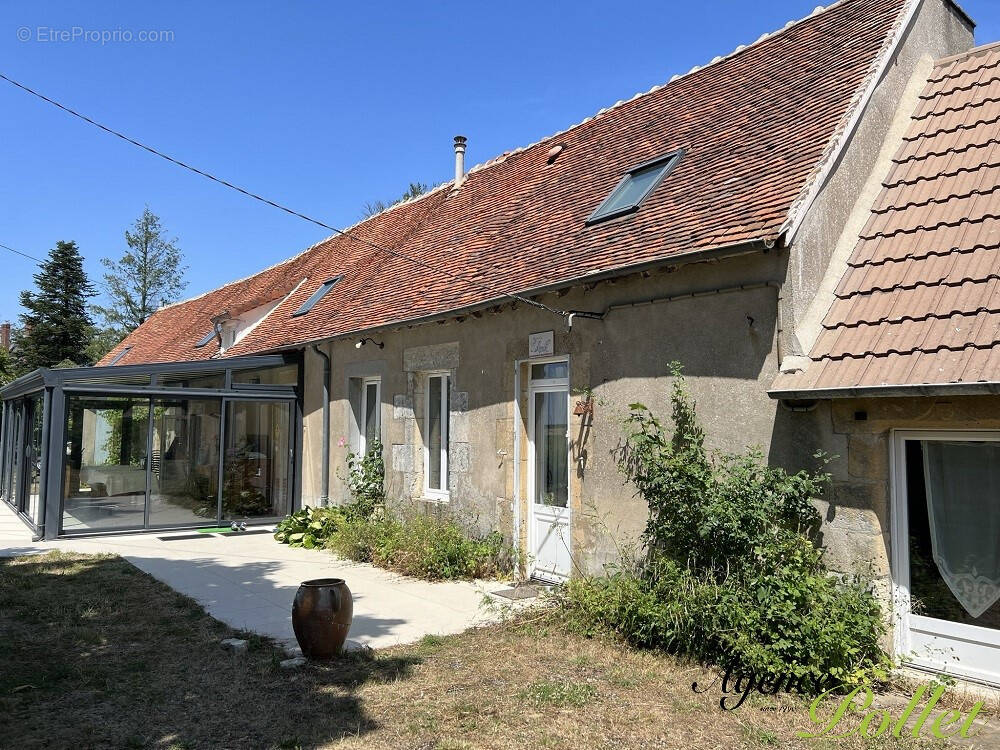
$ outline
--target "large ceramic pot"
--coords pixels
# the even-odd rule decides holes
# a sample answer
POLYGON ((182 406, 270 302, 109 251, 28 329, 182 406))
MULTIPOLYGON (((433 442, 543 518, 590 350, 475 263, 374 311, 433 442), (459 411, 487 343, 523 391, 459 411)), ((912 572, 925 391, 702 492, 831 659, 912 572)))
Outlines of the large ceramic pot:
POLYGON ((305 580, 297 590, 292 609, 292 622, 295 635, 304 656, 311 659, 330 659, 341 652, 353 619, 353 597, 344 580, 337 578, 305 580))

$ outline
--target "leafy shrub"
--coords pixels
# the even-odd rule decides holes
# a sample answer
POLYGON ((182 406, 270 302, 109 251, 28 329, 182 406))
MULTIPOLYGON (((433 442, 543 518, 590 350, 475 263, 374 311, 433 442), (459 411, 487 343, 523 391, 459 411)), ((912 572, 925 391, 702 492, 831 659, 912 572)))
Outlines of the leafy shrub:
POLYGON ((371 563, 408 575, 434 580, 495 577, 512 570, 512 556, 499 533, 493 532, 482 538, 470 538, 456 521, 419 514, 396 516, 388 514, 350 518, 327 541, 327 548, 343 557, 371 563))
POLYGON ((495 577, 513 570, 513 556, 500 535, 494 532, 482 538, 469 538, 456 521, 419 514, 395 515, 384 510, 384 468, 381 443, 376 440, 363 458, 349 453, 347 483, 353 501, 348 505, 328 508, 306 508, 287 517, 278 524, 274 539, 292 546, 325 547, 344 558, 371 563, 408 575, 434 580, 495 577))
POLYGON ((571 580, 562 595, 563 610, 572 626, 583 631, 611 630, 638 646, 656 647, 764 677, 803 677, 803 684, 817 684, 828 676, 849 686, 884 677, 891 660, 880 645, 886 626, 867 579, 830 576, 809 534, 818 525, 819 516, 809 499, 822 493, 829 475, 804 471, 793 474, 766 465, 759 450, 740 455, 710 456, 704 446, 704 434, 677 367, 672 395, 672 435, 643 404, 631 404, 618 466, 650 506, 643 558, 604 577, 571 580))
POLYGON ((371 515, 375 509, 384 499, 384 481, 385 473, 383 457, 383 445, 377 436, 363 456, 350 452, 347 456, 347 474, 345 478, 352 500, 353 511, 364 516, 371 515))
POLYGON ((285 543, 292 547, 313 548, 319 546, 334 533, 345 517, 344 509, 338 507, 312 508, 308 506, 286 517, 277 524, 274 538, 281 543, 285 543))

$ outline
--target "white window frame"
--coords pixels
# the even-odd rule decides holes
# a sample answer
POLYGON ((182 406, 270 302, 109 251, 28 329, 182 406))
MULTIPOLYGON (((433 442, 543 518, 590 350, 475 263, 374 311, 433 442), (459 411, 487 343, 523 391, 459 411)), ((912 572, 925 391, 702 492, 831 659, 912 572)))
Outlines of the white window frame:
POLYGON ((559 583, 566 579, 563 574, 552 571, 546 571, 539 568, 535 557, 538 551, 539 538, 536 517, 550 517, 552 521, 564 523, 568 533, 560 538, 566 546, 572 564, 573 555, 572 534, 574 515, 572 510, 574 483, 572 419, 570 376, 572 364, 570 356, 562 355, 523 360, 527 365, 528 393, 526 435, 528 443, 527 490, 527 513, 528 531, 527 538, 531 577, 548 582, 559 583), (537 480, 536 476, 535 395, 544 392, 565 392, 567 401, 567 505, 563 508, 536 503, 537 480), (532 378, 532 366, 538 364, 564 363, 568 366, 566 376, 557 378, 532 378))
POLYGON ((368 388, 372 384, 376 385, 376 398, 377 404, 374 412, 375 416, 375 435, 381 439, 381 377, 364 377, 362 381, 360 401, 359 428, 359 455, 364 456, 368 450, 367 440, 368 388))
POLYGON ((972 661, 965 663, 946 658, 954 644, 973 644, 1000 651, 1000 631, 968 624, 956 623, 911 613, 908 495, 906 474, 905 441, 1000 441, 1000 431, 987 429, 896 429, 890 430, 891 524, 891 552, 893 595, 894 645, 896 654, 906 665, 935 672, 945 671, 973 680, 997 686, 997 668, 986 669, 972 661), (939 650, 930 655, 915 653, 919 648, 917 641, 923 641, 934 639, 939 650))
POLYGON ((438 500, 448 500, 450 496, 449 456, 450 436, 450 418, 448 405, 450 400, 451 376, 450 371, 436 371, 427 373, 424 382, 424 415, 423 456, 424 476, 423 489, 425 497, 438 500), (435 378, 441 378, 444 391, 441 395, 440 406, 441 412, 440 416, 443 434, 440 452, 441 468, 441 473, 443 488, 432 488, 429 483, 430 449, 429 443, 430 425, 430 395, 431 381, 435 378))

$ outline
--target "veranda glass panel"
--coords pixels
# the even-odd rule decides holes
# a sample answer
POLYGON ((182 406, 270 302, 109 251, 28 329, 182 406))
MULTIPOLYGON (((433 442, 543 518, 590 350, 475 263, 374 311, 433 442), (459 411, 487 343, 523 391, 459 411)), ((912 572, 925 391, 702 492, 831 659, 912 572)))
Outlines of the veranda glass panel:
POLYGON ((536 392, 534 398, 535 486, 535 503, 557 507, 568 507, 568 444, 567 440, 568 418, 568 392, 564 391, 536 392))
POLYGON ((283 366, 250 370, 235 370, 232 374, 232 383, 237 384, 264 385, 278 385, 295 386, 298 382, 298 366, 293 364, 283 366))
POLYGON ((213 389, 221 389, 225 387, 225 373, 220 371, 215 373, 177 373, 160 375, 157 381, 159 385, 172 388, 183 387, 213 389))
POLYGON ((289 512, 291 496, 290 467, 290 448, 291 404, 284 401, 251 401, 235 400, 227 402, 226 419, 223 500, 223 518, 229 520, 283 516, 289 512))
POLYGON ((108 530, 143 527, 145 515, 147 442, 149 431, 149 403, 148 399, 120 398, 99 398, 69 395, 67 401, 66 451, 62 524, 64 532, 108 530))
POLYGON ((10 437, 11 441, 11 464, 9 468, 9 500, 20 511, 20 496, 18 491, 21 484, 21 475, 23 452, 23 421, 24 403, 19 401, 13 406, 13 417, 10 437))
POLYGON ((29 418, 28 427, 29 431, 25 453, 26 457, 26 494, 24 512, 36 525, 39 521, 38 514, 40 500, 43 414, 44 406, 43 398, 40 394, 28 400, 28 410, 29 418))
POLYGON ((220 449, 221 399, 185 399, 169 398, 154 400, 151 466, 151 491, 149 517, 149 526, 174 525, 192 525, 216 521, 218 512, 218 476, 220 449))

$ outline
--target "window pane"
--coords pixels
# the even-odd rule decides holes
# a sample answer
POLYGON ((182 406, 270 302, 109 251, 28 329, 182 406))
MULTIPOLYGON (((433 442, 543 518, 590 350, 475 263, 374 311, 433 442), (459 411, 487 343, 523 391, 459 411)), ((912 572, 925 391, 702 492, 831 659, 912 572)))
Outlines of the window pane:
POLYGON ((299 308, 292 313, 293 317, 308 313, 331 289, 341 277, 337 276, 324 282, 299 308))
POLYGON ((19 503, 18 488, 20 484, 20 473, 23 455, 23 437, 22 433, 23 423, 23 402, 15 402, 13 409, 13 417, 11 431, 11 464, 8 468, 9 476, 9 499, 16 507, 19 503))
POLYGON ((654 166, 634 173, 611 195, 606 204, 602 207, 601 214, 607 214, 632 207, 638 204, 663 172, 669 162, 664 162, 654 166))
POLYGON ((218 484, 221 401, 216 399, 161 399, 154 401, 152 465, 151 472, 152 491, 150 501, 149 524, 153 526, 162 525, 192 525, 216 520, 218 513, 218 484))
POLYGON ((538 393, 534 394, 535 494, 534 503, 566 508, 568 500, 568 391, 538 393))
POLYGON ((378 383, 373 382, 366 385, 365 415, 365 442, 366 450, 370 447, 372 443, 379 435, 378 425, 379 417, 379 387, 378 383))
POLYGON ((43 399, 41 395, 30 399, 28 408, 30 416, 28 441, 26 448, 27 470, 27 494, 24 510, 25 514, 35 523, 39 522, 38 514, 40 493, 41 473, 43 406, 43 399))
POLYGON ((442 490, 441 454, 442 440, 442 420, 441 416, 442 400, 442 377, 430 377, 428 381, 428 412, 427 416, 428 462, 428 488, 436 490, 442 490))
POLYGON ((289 438, 291 404, 283 401, 230 401, 227 406, 223 500, 223 518, 227 520, 282 516, 289 512, 291 496, 289 438))
POLYGON ((566 378, 568 375, 568 362, 562 361, 560 362, 552 362, 532 365, 531 374, 531 379, 547 379, 566 378))
POLYGON ((294 364, 250 370, 236 371, 232 372, 232 383, 237 384, 254 384, 295 386, 298 382, 298 367, 294 364))
POLYGON ((63 512, 63 531, 102 530, 143 526, 145 518, 146 476, 146 457, 148 430, 149 402, 144 399, 118 398, 96 398, 69 396, 67 400, 66 461, 63 512))
POLYGON ((158 376, 158 384, 167 387, 182 387, 216 389, 221 389, 225 387, 225 376, 224 372, 217 372, 213 373, 185 373, 165 375, 158 376))
POLYGON ((953 622, 1000 629, 1000 549, 997 545, 1000 527, 1000 443, 985 441, 907 441, 905 446, 909 532, 911 611, 917 614, 953 622))

